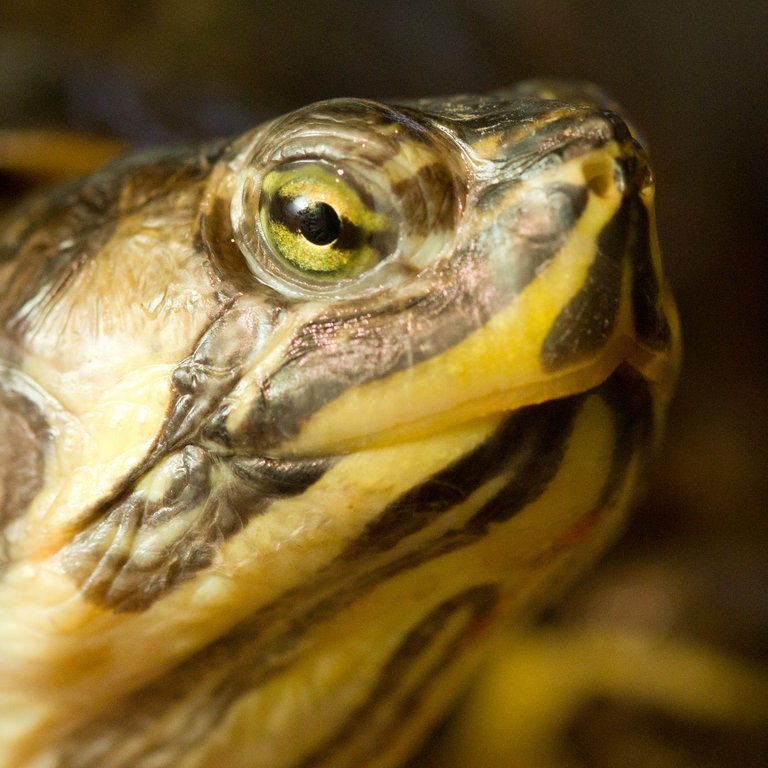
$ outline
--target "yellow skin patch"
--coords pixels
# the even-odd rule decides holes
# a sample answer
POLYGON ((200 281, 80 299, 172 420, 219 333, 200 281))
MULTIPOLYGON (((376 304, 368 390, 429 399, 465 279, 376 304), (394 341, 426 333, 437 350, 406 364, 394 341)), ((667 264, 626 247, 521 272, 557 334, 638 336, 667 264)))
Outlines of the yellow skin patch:
MULTIPOLYGON (((507 768, 511 765, 562 768, 573 763, 564 746, 563 732, 571 726, 575 714, 597 698, 627 702, 661 712, 667 712, 700 724, 732 728, 734 733, 759 733, 768 721, 768 672, 764 665, 730 656, 726 651, 667 635, 607 627, 578 627, 566 629, 541 629, 521 637, 500 636, 472 694, 458 712, 454 728, 438 752, 441 768, 507 768)), ((636 749, 658 755, 659 746, 649 739, 646 747, 641 730, 636 749)), ((694 765, 681 747, 680 754, 667 765, 694 765)), ((632 764, 637 765, 637 755, 632 753, 632 764)), ((728 765, 743 765, 729 760, 728 765)))

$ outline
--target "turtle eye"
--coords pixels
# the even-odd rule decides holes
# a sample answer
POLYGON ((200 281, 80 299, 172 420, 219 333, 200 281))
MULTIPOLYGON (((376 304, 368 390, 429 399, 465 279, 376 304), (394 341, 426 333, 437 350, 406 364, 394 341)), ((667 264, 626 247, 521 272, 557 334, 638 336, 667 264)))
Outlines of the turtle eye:
POLYGON ((312 281, 334 281, 356 277, 385 259, 396 247, 398 234, 392 211, 388 209, 382 191, 372 188, 370 182, 364 187, 343 168, 320 161, 295 161, 279 166, 264 175, 261 185, 259 204, 259 220, 261 231, 273 257, 286 269, 296 271, 312 281))
POLYGON ((466 184, 464 159, 452 141, 391 107, 364 100, 340 99, 308 106, 257 130, 230 164, 221 190, 228 198, 232 238, 252 274, 261 283, 287 297, 316 300, 350 299, 393 289, 429 268, 453 240, 466 184))
POLYGON ((315 158, 290 160, 244 173, 239 191, 233 200, 235 234, 252 272, 264 282, 290 294, 303 295, 336 295, 398 251, 402 233, 402 217, 391 189, 382 187, 382 174, 372 172, 361 164, 353 169, 336 161, 315 158))

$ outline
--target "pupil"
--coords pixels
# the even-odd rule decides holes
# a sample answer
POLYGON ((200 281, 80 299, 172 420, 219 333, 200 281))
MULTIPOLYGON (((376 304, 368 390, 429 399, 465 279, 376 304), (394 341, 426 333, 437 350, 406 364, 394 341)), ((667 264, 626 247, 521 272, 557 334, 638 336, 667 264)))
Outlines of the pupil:
POLYGON ((332 244, 338 237, 341 230, 341 220, 333 207, 323 202, 308 204, 297 211, 298 227, 302 235, 311 243, 322 246, 332 244))

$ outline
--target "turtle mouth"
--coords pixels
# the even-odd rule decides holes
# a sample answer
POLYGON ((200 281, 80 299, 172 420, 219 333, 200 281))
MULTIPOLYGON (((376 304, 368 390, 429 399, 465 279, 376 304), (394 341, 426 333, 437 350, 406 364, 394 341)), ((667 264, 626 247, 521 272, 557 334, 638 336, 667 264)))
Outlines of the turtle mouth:
MULTIPOLYGON (((527 382, 456 400, 448 407, 430 409, 430 400, 414 392, 425 411, 415 418, 393 420, 374 429, 362 430, 354 423, 349 427, 336 417, 338 410, 332 402, 309 417, 296 437, 272 449, 269 454, 275 457, 318 456, 340 455, 421 440, 451 431, 484 419, 497 420, 518 409, 578 395, 598 387, 614 375, 628 379, 643 380, 664 403, 671 397, 679 366, 679 336, 674 322, 670 343, 661 350, 643 344, 634 335, 617 335, 596 358, 553 375, 545 375, 527 382)), ((354 414, 357 403, 353 401, 346 412, 354 414)), ((407 401, 408 395, 406 390, 401 396, 407 401)))

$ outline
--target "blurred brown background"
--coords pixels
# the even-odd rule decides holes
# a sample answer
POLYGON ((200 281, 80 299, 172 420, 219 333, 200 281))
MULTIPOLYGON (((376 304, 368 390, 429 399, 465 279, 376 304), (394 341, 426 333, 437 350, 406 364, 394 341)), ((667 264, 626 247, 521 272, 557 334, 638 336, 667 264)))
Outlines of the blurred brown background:
POLYGON ((2 0, 0 7, 0 126, 62 125, 123 138, 137 144, 184 140, 235 132, 263 118, 323 97, 345 95, 392 97, 490 90, 526 77, 548 75, 584 78, 599 82, 623 102, 647 136, 658 179, 658 213, 661 237, 685 325, 686 359, 666 446, 654 484, 627 536, 594 579, 571 599, 574 613, 589 602, 585 596, 629 584, 631 603, 615 621, 649 623, 655 631, 693 636, 746 658, 768 659, 768 301, 768 4, 763 0, 736 0, 730 3, 592 0, 454 0, 362 3, 338 0, 214 0, 103 2, 88 1, 2 0))

